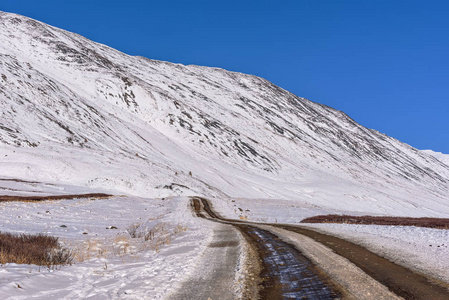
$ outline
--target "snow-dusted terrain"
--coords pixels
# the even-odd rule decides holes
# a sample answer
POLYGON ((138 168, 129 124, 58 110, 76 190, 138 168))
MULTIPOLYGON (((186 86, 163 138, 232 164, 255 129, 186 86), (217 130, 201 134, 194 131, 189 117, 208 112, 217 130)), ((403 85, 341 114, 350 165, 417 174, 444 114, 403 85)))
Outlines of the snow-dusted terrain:
POLYGON ((12 232, 43 233, 59 237, 60 241, 74 251, 75 264, 54 270, 36 266, 9 264, 0 267, 0 299, 76 299, 158 299, 177 287, 193 270, 201 254, 211 237, 211 229, 214 223, 193 219, 186 197, 167 200, 130 197, 113 197, 115 198, 97 200, 83 199, 36 203, 10 202, 0 204, 2 219, 0 231, 12 232), (126 229, 140 223, 140 231, 153 230, 155 239, 146 241, 142 238, 131 238, 126 229))
MULTIPOLYGON (((259 77, 214 68, 176 64, 131 56, 71 33, 19 15, 0 12, 0 195, 44 195, 104 192, 120 196, 99 200, 68 200, 38 203, 0 203, 2 219, 0 231, 49 233, 82 253, 93 244, 104 244, 103 255, 82 259, 73 266, 52 272, 29 266, 8 265, 0 268, 0 299, 10 295, 27 300, 32 294, 43 299, 64 297, 70 299, 95 297, 140 299, 144 294, 155 298, 166 297, 189 274, 211 235, 214 224, 193 217, 189 209, 188 195, 203 195, 213 200, 216 209, 225 216, 263 222, 297 222, 313 214, 334 213, 448 217, 449 213, 449 164, 446 156, 419 150, 376 131, 359 125, 342 112, 294 95, 259 77), (126 228, 136 223, 151 228, 165 224, 172 242, 156 250, 140 240, 119 241, 122 232, 126 237, 126 228), (122 248, 123 243, 129 243, 125 252, 122 248)), ((437 264, 428 253, 427 234, 435 238, 434 244, 443 244, 446 233, 421 229, 388 231, 382 227, 364 227, 323 225, 327 230, 340 231, 357 238, 376 233, 381 235, 375 242, 378 250, 383 247, 392 253, 403 245, 416 254, 416 263, 423 271, 449 269, 448 255, 437 264)))
POLYGON ((440 152, 436 152, 431 150, 422 150, 422 152, 429 154, 440 160, 442 162, 448 165, 449 165, 449 154, 444 154, 440 152))
POLYGON ((213 68, 175 64, 130 56, 76 35, 18 15, 0 13, 0 89, 1 113, 0 136, 2 165, 0 176, 30 180, 77 185, 92 189, 154 197, 199 194, 210 196, 301 200, 328 207, 388 214, 441 215, 448 213, 449 167, 433 157, 378 132, 361 126, 341 112, 296 96, 258 77, 213 68))

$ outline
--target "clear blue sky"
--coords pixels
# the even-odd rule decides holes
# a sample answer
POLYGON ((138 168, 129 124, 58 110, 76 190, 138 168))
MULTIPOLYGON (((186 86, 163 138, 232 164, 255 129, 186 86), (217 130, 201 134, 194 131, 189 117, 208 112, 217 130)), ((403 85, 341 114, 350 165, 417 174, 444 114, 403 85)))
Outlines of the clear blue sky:
POLYGON ((1 0, 0 10, 22 14, 70 31, 76 32, 98 42, 103 43, 132 55, 141 55, 149 58, 187 64, 213 66, 261 76, 298 95, 343 111, 363 125, 380 131, 420 149, 429 149, 449 153, 449 1, 381 0, 285 0, 272 1, 198 0, 118 1, 88 0, 1 0))

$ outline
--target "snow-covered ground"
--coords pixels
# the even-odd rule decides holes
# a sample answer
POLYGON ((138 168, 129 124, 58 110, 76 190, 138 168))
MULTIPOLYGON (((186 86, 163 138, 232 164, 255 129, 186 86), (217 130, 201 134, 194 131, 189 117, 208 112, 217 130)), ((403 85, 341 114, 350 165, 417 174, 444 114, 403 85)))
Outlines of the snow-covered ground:
POLYGON ((25 265, 7 264, 0 266, 0 299, 159 299, 177 287, 192 271, 210 239, 214 223, 194 218, 190 210, 188 198, 146 199, 131 197, 115 197, 107 199, 83 199, 48 201, 36 203, 16 202, 0 203, 0 213, 2 217, 0 231, 18 233, 43 233, 58 237, 63 244, 73 250, 76 264, 51 270, 44 267, 25 265), (139 229, 153 230, 155 239, 146 241, 142 238, 131 238, 126 230, 136 224, 141 224, 139 229), (112 225, 118 229, 109 229, 112 225))
MULTIPOLYGON (((212 237, 215 223, 193 216, 188 197, 170 197, 162 199, 148 199, 130 196, 115 196, 107 199, 81 199, 35 202, 8 202, 0 203, 1 224, 0 231, 18 233, 43 233, 58 237, 63 244, 74 252, 75 264, 50 270, 44 267, 25 265, 7 264, 0 266, 0 299, 141 299, 147 297, 154 299, 168 299, 170 294, 193 272, 212 237), (136 224, 140 225, 136 233, 154 231, 154 240, 145 241, 143 237, 132 238, 129 232, 136 224)), ((449 231, 428 228, 337 224, 313 224, 308 226, 352 240, 396 262, 449 283, 449 231)), ((238 218, 259 222, 298 223, 304 218, 313 215, 331 213, 355 213, 346 210, 337 211, 300 201, 257 199, 229 199, 211 198, 215 210, 229 218, 238 218)), ((1 188, 28 190, 32 187, 42 195, 58 190, 60 194, 72 194, 76 191, 86 191, 72 186, 59 186, 37 183, 9 181, 2 180, 1 188)))
POLYGON ((437 229, 409 226, 391 226, 369 225, 335 224, 310 224, 309 226, 334 235, 339 236, 364 246, 370 250, 390 260, 423 274, 429 274, 433 277, 449 283, 449 230, 445 229, 437 229))

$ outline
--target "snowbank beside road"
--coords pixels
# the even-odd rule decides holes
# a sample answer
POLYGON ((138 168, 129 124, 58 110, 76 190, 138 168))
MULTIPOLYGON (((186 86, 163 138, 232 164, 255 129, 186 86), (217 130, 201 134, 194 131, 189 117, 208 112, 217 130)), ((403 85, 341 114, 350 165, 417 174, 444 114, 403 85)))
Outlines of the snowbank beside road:
POLYGON ((212 229, 216 224, 194 217, 191 212, 188 198, 150 199, 131 197, 114 197, 109 199, 83 199, 47 201, 35 203, 15 202, 0 203, 0 212, 2 216, 0 231, 18 233, 43 233, 58 237, 67 246, 73 250, 78 262, 71 266, 65 266, 55 270, 49 270, 43 267, 27 265, 6 264, 0 267, 0 299, 28 299, 32 296, 36 299, 85 299, 90 297, 112 299, 161 299, 168 292, 173 290, 190 275, 212 236, 212 229), (140 223, 143 231, 145 226, 154 231, 153 240, 146 241, 142 238, 132 238, 126 229, 140 223))
MULTIPOLYGON (((222 204, 214 208, 224 216, 228 218, 239 218, 262 223, 287 223, 310 227, 357 243, 390 260, 420 273, 428 274, 434 277, 449 283, 449 230, 406 226, 355 225, 349 224, 313 224, 299 223, 302 219, 315 215, 338 214, 366 215, 372 213, 368 207, 365 212, 331 209, 310 204, 300 199, 288 201, 284 200, 252 199, 245 199, 238 198, 228 201, 226 205, 222 204)), ((400 215, 404 215, 404 211, 396 211, 400 215)))
POLYGON ((374 252, 394 262, 421 273, 428 274, 435 278, 449 282, 449 230, 406 226, 357 225, 349 224, 301 224, 309 227, 316 228, 323 232, 347 239, 361 245, 374 252))

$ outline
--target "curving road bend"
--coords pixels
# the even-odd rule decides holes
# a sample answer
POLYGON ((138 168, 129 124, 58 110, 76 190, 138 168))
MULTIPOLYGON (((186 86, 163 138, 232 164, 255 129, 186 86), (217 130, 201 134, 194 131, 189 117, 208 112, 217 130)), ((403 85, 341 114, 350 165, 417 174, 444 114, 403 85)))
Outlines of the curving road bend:
POLYGON ((237 231, 243 236, 249 247, 255 251, 257 257, 246 263, 259 266, 254 279, 245 281, 248 290, 253 290, 252 294, 242 294, 247 299, 254 299, 255 295, 260 299, 449 299, 449 292, 446 286, 389 261, 373 253, 362 247, 342 239, 300 226, 283 224, 263 224, 223 218, 214 211, 207 199, 192 196, 191 207, 197 216, 219 223, 224 232, 232 232, 229 245, 222 247, 224 239, 217 236, 217 241, 209 245, 210 249, 217 248, 214 244, 226 249, 223 254, 215 255, 215 263, 208 263, 200 268, 211 268, 208 278, 193 278, 185 284, 184 292, 179 293, 173 299, 212 299, 233 299, 234 295, 231 291, 239 254, 239 239, 237 231), (196 287, 189 292, 189 287, 196 287))
MULTIPOLYGON (((206 218, 213 221, 238 229, 249 244, 256 249, 258 256, 258 262, 261 266, 260 274, 256 274, 261 278, 253 282, 261 283, 257 286, 258 294, 258 298, 263 299, 341 299, 341 294, 337 287, 304 256, 293 246, 269 231, 245 223, 223 219, 211 209, 209 202, 205 199, 197 198, 192 198, 192 207, 198 217, 206 218)), ((227 296, 223 295, 219 299, 227 296)))

